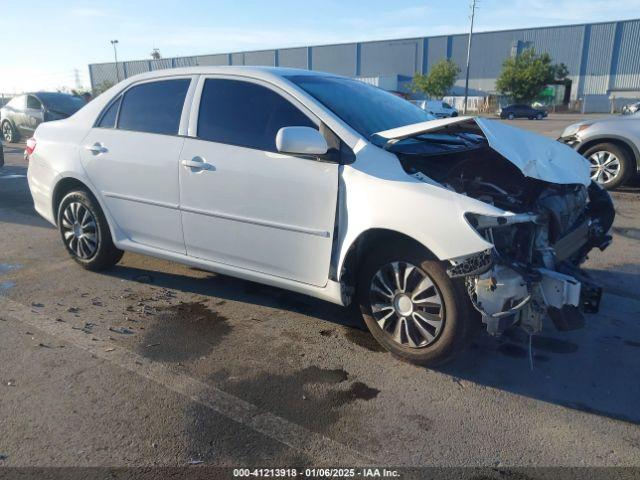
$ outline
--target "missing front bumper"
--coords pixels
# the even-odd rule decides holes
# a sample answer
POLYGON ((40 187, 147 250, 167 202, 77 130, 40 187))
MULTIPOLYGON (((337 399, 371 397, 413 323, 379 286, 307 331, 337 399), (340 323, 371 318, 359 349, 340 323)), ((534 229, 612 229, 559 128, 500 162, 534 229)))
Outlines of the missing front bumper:
POLYGON ((549 316, 559 330, 570 330, 583 326, 584 322, 580 307, 590 312, 599 305, 600 290, 592 284, 587 284, 583 290, 581 282, 573 276, 540 267, 524 274, 506 266, 496 265, 482 275, 467 278, 467 286, 472 303, 480 313, 489 333, 497 336, 510 326, 519 325, 532 334, 541 332, 544 317, 549 316))

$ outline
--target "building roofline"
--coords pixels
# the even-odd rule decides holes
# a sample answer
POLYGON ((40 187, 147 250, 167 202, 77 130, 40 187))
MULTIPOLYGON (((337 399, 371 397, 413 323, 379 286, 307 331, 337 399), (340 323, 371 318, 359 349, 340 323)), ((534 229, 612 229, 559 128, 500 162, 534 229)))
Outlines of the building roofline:
MULTIPOLYGON (((303 45, 284 47, 276 47, 267 49, 209 53, 160 58, 160 60, 170 60, 174 59, 221 55, 232 55, 253 53, 271 52, 294 49, 327 47, 352 45, 368 43, 374 43, 394 41, 402 41, 444 38, 456 36, 467 36, 469 33, 458 33, 444 34, 429 36, 420 36, 367 40, 361 41, 357 40, 345 42, 313 45, 303 45)), ((613 20, 597 22, 589 22, 532 27, 528 27, 496 30, 476 31, 474 35, 533 30, 564 28, 591 26, 609 24, 615 24, 625 22, 639 22, 640 18, 634 18, 632 19, 613 20)), ((158 60, 143 58, 141 59, 121 60, 117 63, 123 63, 141 61, 153 62, 158 60)), ((102 62, 98 63, 92 63, 88 66, 109 65, 113 64, 116 62, 102 62)))

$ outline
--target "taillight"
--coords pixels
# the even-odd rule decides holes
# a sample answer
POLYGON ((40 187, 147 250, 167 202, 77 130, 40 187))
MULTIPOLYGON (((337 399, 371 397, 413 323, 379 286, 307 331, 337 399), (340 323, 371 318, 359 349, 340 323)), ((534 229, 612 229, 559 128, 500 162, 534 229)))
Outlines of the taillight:
POLYGON ((26 145, 25 152, 26 156, 30 156, 34 151, 36 147, 36 140, 33 136, 27 140, 26 145))

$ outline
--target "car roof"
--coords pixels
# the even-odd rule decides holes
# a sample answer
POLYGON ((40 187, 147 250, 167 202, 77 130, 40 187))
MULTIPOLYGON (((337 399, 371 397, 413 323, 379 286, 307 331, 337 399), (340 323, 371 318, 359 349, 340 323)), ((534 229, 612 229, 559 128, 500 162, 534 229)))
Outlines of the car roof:
POLYGON ((138 80, 158 78, 167 76, 188 75, 227 74, 232 73, 236 75, 242 75, 255 78, 270 79, 277 77, 312 75, 315 76, 338 76, 329 73, 303 69, 283 67, 251 66, 196 66, 194 67, 186 67, 157 70, 136 75, 128 78, 138 80))
POLYGON ((65 92, 61 92, 53 91, 55 92, 43 91, 38 91, 36 92, 27 92, 21 95, 32 95, 36 96, 43 95, 58 95, 73 96, 75 97, 79 95, 65 92))

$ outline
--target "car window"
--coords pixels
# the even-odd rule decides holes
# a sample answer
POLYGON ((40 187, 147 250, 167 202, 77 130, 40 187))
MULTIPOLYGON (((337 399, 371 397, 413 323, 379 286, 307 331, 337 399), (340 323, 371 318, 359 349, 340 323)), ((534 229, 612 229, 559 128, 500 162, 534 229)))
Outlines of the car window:
POLYGON ((448 103, 444 102, 442 104, 444 108, 448 109, 452 109, 452 108, 448 103))
POLYGON ((389 92, 357 80, 340 77, 313 75, 294 75, 287 78, 330 110, 364 137, 370 139, 374 133, 394 128, 431 120, 435 117, 411 103, 389 92))
POLYGON ((31 95, 30 95, 28 96, 27 97, 27 108, 32 109, 40 109, 42 108, 42 104, 35 96, 31 95))
POLYGON ((84 106, 86 102, 80 96, 57 92, 42 92, 37 95, 46 107, 50 111, 67 115, 72 115, 84 106))
POLYGON ((107 128, 114 128, 115 126, 118 109, 122 98, 120 95, 117 100, 112 103, 103 114, 98 123, 96 127, 107 128))
POLYGON ((184 101, 190 83, 190 79, 172 79, 146 83, 132 87, 124 95, 118 118, 118 128, 128 130, 151 133, 174 135, 178 132, 184 101))
POLYGON ((199 112, 197 136, 202 139, 267 151, 276 152, 275 138, 280 127, 299 126, 317 127, 308 117, 286 99, 272 90, 257 84, 238 80, 220 79, 206 79, 202 92, 199 112))

